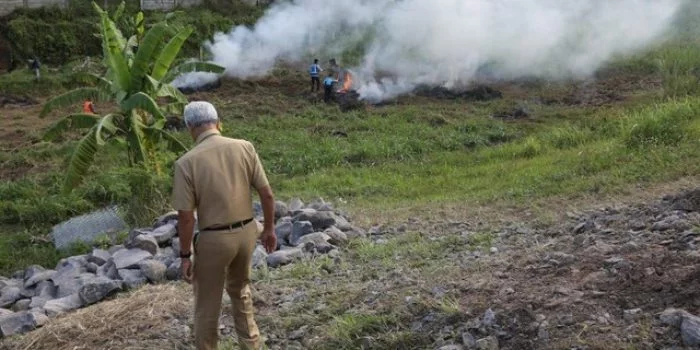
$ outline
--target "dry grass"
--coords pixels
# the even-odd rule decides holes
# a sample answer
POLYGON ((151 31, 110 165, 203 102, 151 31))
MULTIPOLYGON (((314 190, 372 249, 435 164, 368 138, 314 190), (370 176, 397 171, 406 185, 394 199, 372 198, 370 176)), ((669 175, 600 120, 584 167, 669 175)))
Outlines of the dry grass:
POLYGON ((35 350, 49 349, 54 350, 107 349, 191 349, 191 345, 189 324, 191 317, 191 291, 178 282, 154 286, 146 286, 131 293, 122 294, 114 299, 53 319, 43 327, 20 337, 8 339, 0 345, 0 349, 35 350))

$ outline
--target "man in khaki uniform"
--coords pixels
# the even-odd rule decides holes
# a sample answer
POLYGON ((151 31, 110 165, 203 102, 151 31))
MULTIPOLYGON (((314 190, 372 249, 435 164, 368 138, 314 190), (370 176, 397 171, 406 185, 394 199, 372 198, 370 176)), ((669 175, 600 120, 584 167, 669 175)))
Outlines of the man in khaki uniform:
POLYGON ((181 245, 182 273, 185 280, 193 284, 195 296, 195 342, 198 350, 217 349, 218 329, 223 289, 225 288, 232 302, 236 332, 242 349, 260 349, 262 344, 259 331, 255 321, 249 281, 252 256, 259 237, 269 253, 276 249, 276 236, 274 232, 274 197, 260 160, 252 144, 248 141, 223 137, 220 133, 220 123, 215 107, 209 103, 200 101, 188 104, 184 111, 184 121, 196 145, 175 163, 173 190, 173 206, 178 212, 178 233, 181 245), (264 224, 261 236, 253 214, 251 188, 255 188, 259 194, 264 214, 264 224), (196 209, 200 232, 193 243, 193 235, 196 209), (194 248, 194 267, 190 259, 190 246, 194 248))

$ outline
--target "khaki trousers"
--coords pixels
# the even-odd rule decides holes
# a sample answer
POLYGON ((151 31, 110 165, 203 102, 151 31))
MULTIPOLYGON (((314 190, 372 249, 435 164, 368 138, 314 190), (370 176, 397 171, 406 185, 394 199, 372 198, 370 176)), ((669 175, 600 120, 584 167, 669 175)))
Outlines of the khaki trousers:
POLYGON ((194 273, 195 315, 194 328, 196 348, 200 350, 210 350, 217 349, 218 343, 218 330, 223 290, 225 288, 231 300, 236 331, 241 349, 260 349, 261 345, 260 334, 254 318, 254 312, 250 286, 251 259, 260 233, 256 220, 239 229, 220 231, 210 231, 199 233, 194 246, 195 257, 193 264, 194 273))

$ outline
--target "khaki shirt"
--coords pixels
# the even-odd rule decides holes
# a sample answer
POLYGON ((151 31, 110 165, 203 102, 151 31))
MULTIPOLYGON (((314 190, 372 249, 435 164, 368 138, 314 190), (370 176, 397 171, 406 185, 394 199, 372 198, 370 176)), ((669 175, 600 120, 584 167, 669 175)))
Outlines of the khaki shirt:
POLYGON ((196 141, 196 146, 175 162, 172 202, 175 210, 197 210, 198 226, 199 230, 216 225, 224 225, 252 218, 253 216, 251 187, 258 189, 268 186, 268 180, 254 146, 248 141, 223 137, 216 129, 206 131, 199 135, 196 141))

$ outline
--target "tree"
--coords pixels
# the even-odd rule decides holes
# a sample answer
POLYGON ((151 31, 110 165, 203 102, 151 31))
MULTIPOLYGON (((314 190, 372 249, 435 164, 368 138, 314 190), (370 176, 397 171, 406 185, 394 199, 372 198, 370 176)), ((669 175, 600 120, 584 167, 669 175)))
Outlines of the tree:
MULTIPOLYGON (((58 96, 47 102, 41 113, 41 118, 57 108, 72 106, 87 99, 94 101, 114 101, 118 107, 118 111, 101 116, 93 114, 72 114, 64 117, 46 131, 44 139, 49 141, 67 130, 76 129, 88 129, 71 155, 63 187, 64 192, 70 192, 81 183, 100 148, 109 142, 125 145, 130 166, 139 166, 159 172, 156 154, 165 146, 174 151, 183 151, 187 148, 164 128, 167 113, 181 115, 187 99, 181 92, 170 84, 180 74, 195 71, 221 73, 225 68, 213 64, 199 61, 189 61, 174 65, 182 46, 194 30, 190 27, 180 28, 169 25, 166 21, 155 24, 144 34, 143 27, 136 28, 133 35, 127 41, 107 12, 93 2, 93 6, 100 16, 99 35, 102 39, 103 57, 106 73, 102 76, 94 76, 97 86, 79 88, 58 96), (155 100, 165 99, 165 104, 161 106, 155 100)), ((123 9, 123 2, 115 15, 120 16, 123 9)), ((137 25, 142 26, 142 21, 137 21, 137 25)))

